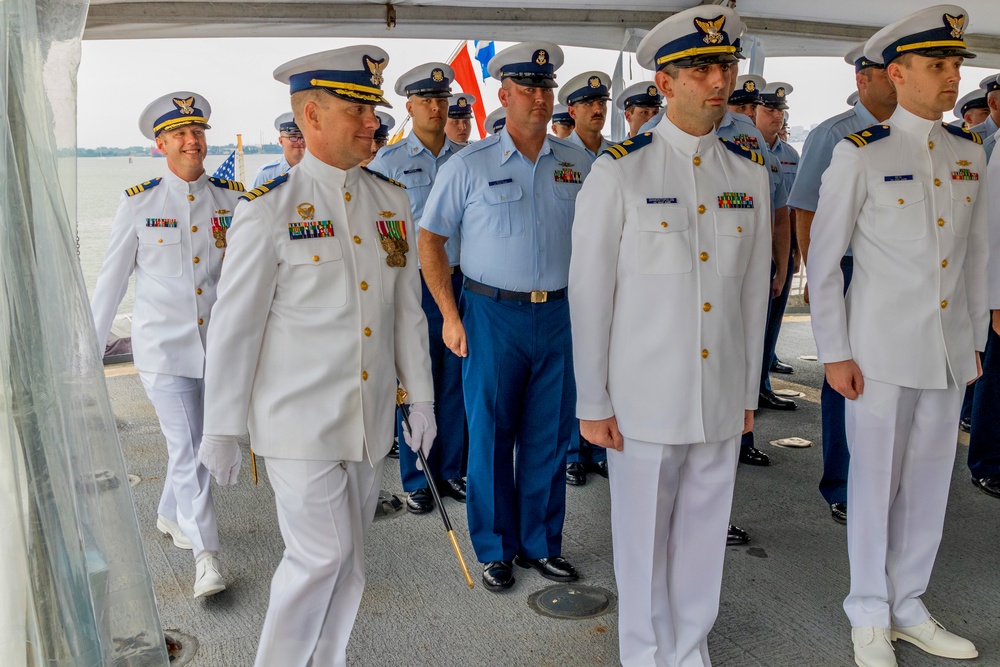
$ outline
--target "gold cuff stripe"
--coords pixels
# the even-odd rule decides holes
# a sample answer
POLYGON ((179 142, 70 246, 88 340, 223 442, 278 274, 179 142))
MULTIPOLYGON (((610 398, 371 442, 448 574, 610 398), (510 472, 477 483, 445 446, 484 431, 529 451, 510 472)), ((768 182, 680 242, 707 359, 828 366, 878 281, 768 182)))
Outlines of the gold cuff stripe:
POLYGON ((669 61, 682 59, 699 55, 724 54, 732 54, 736 52, 736 47, 732 46, 713 46, 709 47, 695 47, 663 56, 656 60, 656 65, 659 66, 669 61))
POLYGON ((965 49, 967 46, 963 40, 941 40, 937 41, 928 41, 900 46, 896 47, 897 53, 918 49, 925 49, 939 47, 957 47, 965 49))
POLYGON ((170 119, 158 125, 154 126, 153 130, 154 134, 162 130, 189 124, 207 124, 209 119, 198 116, 185 116, 187 117, 170 119))

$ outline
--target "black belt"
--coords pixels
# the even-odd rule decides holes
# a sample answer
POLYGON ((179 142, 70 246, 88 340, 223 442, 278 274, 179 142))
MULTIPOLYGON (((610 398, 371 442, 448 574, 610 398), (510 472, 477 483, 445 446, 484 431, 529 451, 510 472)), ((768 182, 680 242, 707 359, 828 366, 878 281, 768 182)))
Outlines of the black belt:
POLYGON ((540 291, 524 292, 510 291, 492 287, 478 282, 466 277, 464 284, 464 288, 474 293, 498 300, 537 303, 544 303, 551 300, 565 299, 567 290, 563 288, 552 291, 540 291))

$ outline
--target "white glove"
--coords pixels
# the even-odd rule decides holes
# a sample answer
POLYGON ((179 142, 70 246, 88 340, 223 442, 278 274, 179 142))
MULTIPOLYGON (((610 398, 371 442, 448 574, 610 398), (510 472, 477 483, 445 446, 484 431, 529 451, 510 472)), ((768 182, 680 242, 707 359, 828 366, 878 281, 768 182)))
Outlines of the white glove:
POLYGON ((216 480, 219 486, 224 486, 236 483, 242 458, 236 436, 203 435, 198 454, 199 461, 204 465, 216 480))
MULTIPOLYGON (((433 402, 422 402, 411 404, 409 412, 409 419, 410 429, 403 422, 403 431, 404 441, 415 454, 418 450, 423 451, 425 457, 429 456, 432 445, 437 433, 433 402)), ((417 468, 423 470, 422 465, 418 457, 417 468)))

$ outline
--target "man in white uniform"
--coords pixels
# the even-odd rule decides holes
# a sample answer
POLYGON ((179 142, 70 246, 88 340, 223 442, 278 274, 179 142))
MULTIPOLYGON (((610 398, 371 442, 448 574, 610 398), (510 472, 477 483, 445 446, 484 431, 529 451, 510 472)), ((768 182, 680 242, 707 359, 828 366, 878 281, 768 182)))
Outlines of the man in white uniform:
POLYGON ((667 100, 666 115, 654 130, 613 148, 597 160, 579 196, 574 223, 569 289, 581 435, 609 450, 615 572, 619 595, 620 660, 625 667, 704 667, 710 665, 707 637, 717 617, 740 434, 751 429, 757 397, 768 296, 771 240, 769 172, 760 153, 718 138, 713 130, 724 114, 736 55, 730 28, 741 24, 736 11, 723 7, 700 7, 678 13, 651 30, 638 47, 637 58, 644 68, 656 70, 655 83, 667 100))
POLYGON ((837 145, 823 181, 812 227, 808 267, 814 335, 830 386, 846 398, 846 430, 851 459, 848 481, 848 544, 852 588, 843 605, 851 624, 856 663, 862 667, 893 667, 896 663, 890 640, 903 639, 936 656, 971 659, 978 654, 972 643, 945 630, 932 618, 920 598, 928 584, 941 536, 955 454, 960 407, 965 386, 979 375, 979 352, 985 346, 988 327, 986 159, 979 136, 941 122, 957 101, 962 59, 973 57, 962 40, 969 16, 960 6, 941 5, 916 12, 879 31, 866 44, 865 57, 885 63, 886 72, 897 93, 898 107, 886 122, 849 135, 837 145), (853 281, 845 300, 840 262, 849 245, 854 253, 853 281))
POLYGON ((285 176, 248 193, 237 210, 209 344, 206 375, 207 415, 201 458, 220 484, 234 483, 241 463, 236 436, 249 431, 255 452, 265 458, 286 550, 273 578, 270 599, 256 660, 257 667, 342 666, 365 583, 364 536, 375 512, 383 461, 392 443, 397 380, 410 393, 412 434, 406 433, 410 446, 429 450, 435 431, 426 321, 421 307, 415 248, 406 242, 413 230, 406 191, 382 176, 356 166, 368 155, 378 122, 373 107, 385 103, 380 85, 388 56, 378 47, 361 45, 307 56, 282 65, 273 74, 278 81, 290 84, 292 108, 308 144, 304 159, 285 176))
POLYGON ((305 151, 305 140, 295 121, 294 116, 290 111, 277 117, 274 124, 279 133, 279 143, 283 152, 282 156, 262 166, 255 177, 252 187, 257 187, 270 180, 286 172, 301 161, 305 151))
POLYGON ((157 413, 167 446, 168 464, 158 510, 157 529, 171 536, 176 547, 193 550, 196 561, 195 597, 215 594, 225 589, 217 557, 219 546, 216 516, 211 496, 209 472, 196 460, 203 422, 205 340, 226 248, 226 232, 243 185, 205 175, 203 164, 207 149, 205 134, 212 109, 206 100, 195 92, 179 91, 159 98, 144 109, 139 123, 141 134, 154 141, 166 158, 166 175, 129 188, 123 195, 112 228, 108 250, 93 294, 92 307, 98 341, 103 354, 110 329, 133 272, 136 276, 132 339, 134 362, 146 392, 157 413))

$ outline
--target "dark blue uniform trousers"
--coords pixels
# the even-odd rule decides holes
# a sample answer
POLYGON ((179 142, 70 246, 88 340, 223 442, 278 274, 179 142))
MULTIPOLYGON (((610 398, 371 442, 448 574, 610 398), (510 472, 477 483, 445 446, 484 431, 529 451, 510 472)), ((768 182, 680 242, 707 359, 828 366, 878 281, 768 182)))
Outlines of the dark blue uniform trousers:
POLYGON ((990 325, 987 344, 982 360, 983 374, 975 384, 975 393, 972 409, 972 423, 968 459, 969 470, 975 479, 1000 475, 1000 406, 1000 338, 990 325))
MULTIPOLYGON (((449 350, 442 340, 443 316, 422 277, 422 306, 428 321, 429 344, 435 401, 435 416, 438 432, 428 459, 428 464, 435 480, 442 481, 464 477, 465 454, 468 443, 462 387, 462 359, 449 350)), ((397 432, 399 444, 399 459, 403 490, 408 493, 428 486, 424 473, 416 468, 417 456, 410 448, 404 445, 401 413, 397 412, 397 432)), ((457 299, 462 292, 462 274, 457 268, 452 277, 452 286, 457 299)))
MULTIPOLYGON (((820 492, 829 504, 847 502, 847 484, 850 456, 847 444, 845 421, 845 398, 831 388, 824 378, 821 395, 822 438, 824 471, 819 486, 820 492)), ((840 261, 844 280, 845 295, 853 275, 853 256, 846 256, 840 261)))
POLYGON ((467 479, 467 510, 471 540, 479 562, 510 560, 517 555, 534 559, 561 555, 562 530, 565 513, 565 476, 566 452, 575 419, 576 386, 574 377, 568 301, 564 298, 536 304, 495 299, 465 290, 462 297, 469 354, 463 362, 463 383, 469 430, 469 447, 467 479))

